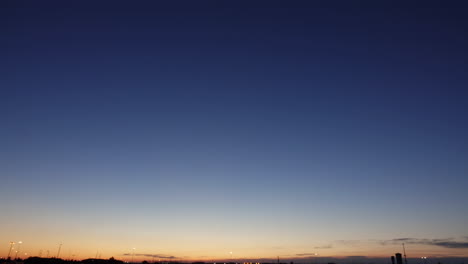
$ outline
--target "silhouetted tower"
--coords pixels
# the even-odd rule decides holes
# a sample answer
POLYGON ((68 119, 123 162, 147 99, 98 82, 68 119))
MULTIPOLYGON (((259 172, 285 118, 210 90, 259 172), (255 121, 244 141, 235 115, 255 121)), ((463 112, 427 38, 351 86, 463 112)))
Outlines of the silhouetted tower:
POLYGON ((405 245, 406 244, 402 243, 404 256, 405 260, 405 264, 408 264, 406 254, 405 245))
POLYGON ((64 244, 60 243, 59 246, 57 256, 56 258, 59 258, 60 253, 62 245, 64 244))
POLYGON ((391 260, 392 264, 395 264, 395 257, 393 256, 391 256, 391 260))
POLYGON ((396 256, 396 260, 397 264, 403 264, 402 255, 401 253, 396 253, 395 256, 396 256))

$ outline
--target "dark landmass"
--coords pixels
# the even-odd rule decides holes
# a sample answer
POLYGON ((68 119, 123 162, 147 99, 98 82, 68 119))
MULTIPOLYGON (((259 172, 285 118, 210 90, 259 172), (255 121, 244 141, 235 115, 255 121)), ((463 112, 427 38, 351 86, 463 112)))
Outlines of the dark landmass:
MULTIPOLYGON (((145 260, 140 262, 134 262, 130 264, 214 264, 296 264, 377 264, 391 264, 390 258, 374 258, 363 256, 351 256, 347 257, 337 258, 331 257, 323 257, 315 259, 306 258, 276 261, 272 259, 243 259, 239 259, 235 262, 223 260, 201 261, 158 261, 154 262, 145 260)), ((0 259, 0 264, 127 264, 128 262, 116 259, 112 257, 108 259, 100 259, 92 258, 80 260, 70 260, 55 258, 30 257, 26 259, 16 259, 12 260, 4 259, 0 259)), ((408 264, 468 264, 468 257, 433 257, 425 259, 415 258, 408 258, 408 264)))

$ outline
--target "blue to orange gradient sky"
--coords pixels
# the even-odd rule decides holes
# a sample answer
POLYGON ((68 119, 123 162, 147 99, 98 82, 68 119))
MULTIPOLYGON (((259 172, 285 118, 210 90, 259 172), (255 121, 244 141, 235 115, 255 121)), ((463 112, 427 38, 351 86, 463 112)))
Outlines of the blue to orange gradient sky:
POLYGON ((55 256, 61 242, 63 257, 87 258, 96 256, 129 259, 128 253, 140 260, 152 255, 160 259, 298 258, 315 256, 389 256, 401 250, 401 243, 406 242, 409 256, 468 256, 468 128, 467 9, 462 2, 415 3, 383 1, 364 2, 340 1, 174 1, 124 1, 2 1, 0 12, 1 30, 0 93, 0 256, 7 257, 10 241, 23 241, 19 254, 55 256))

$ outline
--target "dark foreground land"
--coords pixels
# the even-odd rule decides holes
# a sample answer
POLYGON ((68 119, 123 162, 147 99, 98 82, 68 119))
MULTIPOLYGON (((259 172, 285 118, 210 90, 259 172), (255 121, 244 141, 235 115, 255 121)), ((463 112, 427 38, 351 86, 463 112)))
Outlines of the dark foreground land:
MULTIPOLYGON (((272 262, 271 260, 267 260, 259 262, 228 262, 220 261, 216 263, 210 262, 202 262, 198 261, 194 262, 164 261, 158 261, 157 264, 311 264, 360 264, 390 264, 390 259, 384 258, 351 257, 350 257, 343 258, 325 258, 318 262, 315 260, 299 259, 295 259, 295 261, 287 262, 272 262)), ((68 260, 57 258, 30 257, 26 259, 16 259, 12 260, 8 259, 0 259, 0 264, 154 264, 157 262, 147 262, 149 261, 135 262, 137 261, 131 263, 116 259, 112 257, 108 259, 97 259, 93 258, 80 260, 68 260)), ((462 257, 448 257, 444 258, 432 258, 431 260, 415 258, 408 258, 408 264, 463 264, 468 263, 468 258, 462 257)))

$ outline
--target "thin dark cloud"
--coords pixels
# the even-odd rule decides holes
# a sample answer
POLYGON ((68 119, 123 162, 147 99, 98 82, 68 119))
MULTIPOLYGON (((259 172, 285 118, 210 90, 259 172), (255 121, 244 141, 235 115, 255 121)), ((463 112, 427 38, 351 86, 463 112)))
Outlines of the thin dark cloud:
POLYGON ((398 238, 389 240, 385 240, 380 242, 382 245, 393 244, 399 244, 401 243, 412 244, 429 245, 447 248, 468 248, 468 237, 464 237, 460 240, 457 240, 453 238, 437 239, 429 239, 407 238, 398 238))
POLYGON ((127 256, 141 256, 153 258, 154 256, 154 258, 171 259, 175 259, 176 257, 171 255, 161 254, 149 254, 139 253, 137 254, 125 253, 122 255, 127 256))
POLYGON ((414 240, 414 238, 399 238, 395 239, 392 239, 392 241, 399 242, 403 242, 410 241, 414 240))
POLYGON ((452 241, 449 241, 445 242, 437 242, 433 244, 435 245, 448 248, 468 248, 468 242, 460 242, 452 241))
POLYGON ((315 249, 331 249, 333 246, 331 244, 329 245, 317 246, 313 248, 315 249))
POLYGON ((340 244, 350 246, 356 245, 362 242, 361 240, 337 240, 333 242, 336 244, 340 244))
POLYGON ((297 254, 295 255, 297 256, 316 256, 316 253, 299 253, 297 254))

